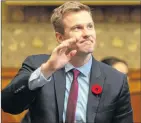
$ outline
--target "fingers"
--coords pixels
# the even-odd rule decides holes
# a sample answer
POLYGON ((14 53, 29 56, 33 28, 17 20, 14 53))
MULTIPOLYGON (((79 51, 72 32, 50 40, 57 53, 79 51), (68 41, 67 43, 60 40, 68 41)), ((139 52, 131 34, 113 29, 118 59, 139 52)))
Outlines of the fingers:
POLYGON ((67 56, 69 60, 74 56, 76 55, 77 51, 78 50, 71 50, 73 51, 69 52, 67 56))
POLYGON ((67 43, 63 43, 61 44, 55 48, 55 51, 59 52, 61 50, 68 47, 68 44, 67 43))
POLYGON ((76 39, 75 38, 71 38, 71 39, 64 40, 58 47, 57 46, 55 50, 58 52, 61 50, 62 51, 63 50, 64 51, 65 50, 66 52, 67 48, 69 48, 74 44, 76 43, 76 39))
POLYGON ((73 38, 63 41, 63 43, 66 43, 70 46, 74 44, 76 44, 76 38, 73 38))

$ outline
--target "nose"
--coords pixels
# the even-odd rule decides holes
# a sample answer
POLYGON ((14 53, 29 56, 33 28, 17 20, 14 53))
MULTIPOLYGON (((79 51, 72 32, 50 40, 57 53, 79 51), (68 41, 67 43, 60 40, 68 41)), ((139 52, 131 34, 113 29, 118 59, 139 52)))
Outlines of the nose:
POLYGON ((90 37, 91 35, 90 31, 86 28, 84 29, 83 30, 82 34, 83 38, 85 38, 86 39, 90 37))

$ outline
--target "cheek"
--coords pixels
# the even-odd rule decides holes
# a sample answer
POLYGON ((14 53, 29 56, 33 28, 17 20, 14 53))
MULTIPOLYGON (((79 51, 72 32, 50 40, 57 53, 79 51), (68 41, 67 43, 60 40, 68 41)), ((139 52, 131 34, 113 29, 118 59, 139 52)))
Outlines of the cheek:
POLYGON ((92 37, 96 39, 96 34, 95 29, 92 33, 92 37))
POLYGON ((82 32, 71 32, 70 35, 72 37, 74 37, 78 39, 80 38, 82 34, 80 33, 82 32))

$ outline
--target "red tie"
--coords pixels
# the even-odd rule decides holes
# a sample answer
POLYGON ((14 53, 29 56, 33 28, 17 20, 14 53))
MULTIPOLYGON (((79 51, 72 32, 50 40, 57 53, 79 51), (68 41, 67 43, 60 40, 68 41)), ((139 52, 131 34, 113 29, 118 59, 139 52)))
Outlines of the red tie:
POLYGON ((76 106, 77 102, 78 92, 78 83, 77 79, 80 72, 81 71, 79 71, 75 69, 71 70, 73 71, 73 81, 71 85, 70 92, 68 99, 68 101, 66 113, 66 123, 74 123, 75 119, 76 106))

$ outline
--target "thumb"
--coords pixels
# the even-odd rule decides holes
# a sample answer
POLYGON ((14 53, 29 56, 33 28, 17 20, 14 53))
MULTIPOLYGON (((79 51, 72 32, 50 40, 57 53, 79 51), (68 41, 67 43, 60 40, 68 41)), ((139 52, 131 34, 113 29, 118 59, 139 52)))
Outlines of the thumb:
POLYGON ((78 50, 73 50, 67 55, 70 60, 73 56, 75 56, 77 52, 77 51, 78 50))

